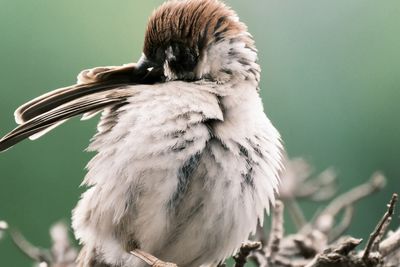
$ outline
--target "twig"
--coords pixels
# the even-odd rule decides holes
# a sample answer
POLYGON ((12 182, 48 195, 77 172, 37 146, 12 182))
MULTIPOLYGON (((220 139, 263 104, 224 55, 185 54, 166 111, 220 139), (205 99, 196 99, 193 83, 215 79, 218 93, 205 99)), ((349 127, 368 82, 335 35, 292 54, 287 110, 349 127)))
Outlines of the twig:
POLYGON ((138 249, 136 249, 130 252, 130 254, 131 254, 142 260, 152 267, 177 267, 177 265, 173 263, 165 262, 148 253, 138 249))
POLYGON ((298 230, 302 229, 307 223, 307 221, 303 212, 299 206, 295 199, 291 198, 290 199, 286 199, 285 203, 291 217, 297 229, 298 230))
POLYGON ((329 217, 331 222, 333 222, 333 218, 343 209, 348 206, 352 205, 359 200, 368 196, 382 189, 386 183, 386 178, 380 173, 375 173, 369 181, 341 195, 332 201, 325 210, 320 213, 316 220, 315 225, 317 228, 324 232, 330 231, 331 227, 329 227, 322 221, 328 219, 329 217), (324 225, 326 227, 320 227, 324 225))
POLYGON ((266 249, 266 251, 268 254, 270 261, 273 262, 276 255, 279 251, 279 249, 280 243, 284 235, 284 218, 283 220, 284 207, 283 203, 281 201, 277 201, 275 207, 273 211, 272 223, 271 227, 271 231, 266 249))
POLYGON ((383 257, 385 257, 400 249, 400 227, 396 232, 391 235, 380 243, 379 250, 383 257))
POLYGON ((233 258, 235 260, 235 264, 234 267, 242 267, 246 264, 247 260, 247 258, 250 254, 251 252, 256 250, 260 248, 261 247, 261 243, 259 242, 245 242, 241 247, 239 251, 233 258))
POLYGON ((291 159, 286 158, 285 163, 285 171, 282 176, 282 181, 283 183, 280 192, 280 199, 284 201, 306 199, 318 202, 327 200, 334 196, 336 192, 336 174, 334 170, 330 168, 320 173, 317 177, 313 177, 313 169, 308 162, 301 158, 291 159))
POLYGON ((75 266, 75 261, 79 252, 73 246, 70 241, 68 234, 68 229, 65 223, 59 222, 55 224, 50 228, 50 234, 52 242, 51 253, 53 261, 51 266, 54 267, 56 266, 59 267, 75 266))
POLYGON ((371 251, 379 251, 380 244, 387 232, 389 228, 392 221, 392 217, 389 217, 385 222, 383 225, 381 230, 375 241, 372 246, 371 251))
POLYGON ((331 242, 339 238, 350 226, 354 213, 354 207, 352 206, 347 206, 345 209, 342 220, 341 221, 338 226, 337 226, 329 233, 328 237, 328 241, 331 242))
POLYGON ((263 251, 254 251, 250 254, 249 259, 250 259, 254 262, 256 266, 261 267, 268 267, 268 263, 267 259, 264 254, 263 251))
POLYGON ((314 241, 307 236, 298 235, 298 236, 293 239, 293 241, 295 245, 298 249, 300 253, 303 257, 308 258, 314 257, 317 253, 318 252, 314 246, 316 245, 312 243, 314 241))
POLYGON ((384 215, 376 227, 373 233, 371 234, 366 246, 366 248, 362 257, 362 259, 365 263, 369 258, 369 256, 371 252, 372 247, 376 240, 381 234, 381 232, 386 222, 393 214, 395 205, 398 199, 398 195, 394 193, 389 204, 387 212, 384 215))
POLYGON ((280 257, 278 254, 274 261, 274 266, 276 265, 282 267, 280 266, 285 267, 297 267, 292 263, 294 262, 290 259, 284 257, 280 257))
POLYGON ((356 248, 362 241, 361 239, 348 238, 337 246, 337 248, 330 248, 321 253, 304 267, 311 267, 334 266, 339 267, 344 266, 355 266, 350 264, 350 260, 347 255, 356 248))
POLYGON ((11 236, 11 237, 14 243, 20 251, 33 260, 37 262, 43 262, 50 263, 51 261, 51 257, 50 253, 46 250, 38 248, 33 245, 23 237, 23 235, 19 232, 14 230, 10 232, 11 236))
POLYGON ((295 191, 296 198, 307 198, 313 201, 318 202, 327 200, 333 197, 337 191, 336 186, 336 174, 333 169, 329 168, 324 171, 317 176, 317 178, 305 180, 304 185, 299 184, 299 189, 295 191))

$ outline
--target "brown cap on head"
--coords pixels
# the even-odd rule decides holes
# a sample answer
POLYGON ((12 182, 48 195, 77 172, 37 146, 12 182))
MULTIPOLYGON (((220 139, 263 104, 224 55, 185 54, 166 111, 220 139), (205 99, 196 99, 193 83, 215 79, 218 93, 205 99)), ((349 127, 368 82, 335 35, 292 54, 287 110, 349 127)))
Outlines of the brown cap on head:
POLYGON ((218 0, 173 0, 165 3, 153 12, 149 20, 145 36, 144 53, 147 57, 154 57, 160 48, 165 49, 172 43, 179 43, 199 55, 206 46, 213 42, 218 41, 226 37, 235 35, 246 30, 245 25, 239 22, 234 11, 218 0))

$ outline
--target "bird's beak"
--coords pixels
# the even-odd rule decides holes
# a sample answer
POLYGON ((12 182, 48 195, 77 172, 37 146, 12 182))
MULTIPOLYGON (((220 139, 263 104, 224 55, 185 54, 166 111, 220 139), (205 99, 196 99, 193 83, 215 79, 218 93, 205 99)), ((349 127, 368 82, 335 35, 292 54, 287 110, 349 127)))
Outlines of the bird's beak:
POLYGON ((147 79, 153 81, 160 81, 165 80, 164 72, 163 67, 150 60, 143 54, 139 60, 136 64, 136 75, 139 77, 143 77, 142 79, 146 80, 147 79))
POLYGON ((141 73, 145 73, 152 70, 151 69, 152 67, 153 69, 156 65, 149 60, 148 61, 147 57, 143 54, 137 63, 137 70, 141 73))

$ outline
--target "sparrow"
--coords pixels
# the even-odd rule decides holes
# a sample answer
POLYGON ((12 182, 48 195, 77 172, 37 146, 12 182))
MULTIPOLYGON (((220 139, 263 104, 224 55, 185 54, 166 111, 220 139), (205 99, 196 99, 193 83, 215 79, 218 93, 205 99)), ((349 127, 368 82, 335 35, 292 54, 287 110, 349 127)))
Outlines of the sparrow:
POLYGON ((81 71, 77 84, 50 92, 32 100, 15 110, 15 120, 20 125, 0 140, 0 150, 4 151, 25 138, 36 139, 73 117, 82 115, 83 121, 101 113, 97 132, 87 150, 97 152, 87 166, 88 172, 82 183, 88 187, 72 213, 72 228, 82 247, 78 260, 78 266, 98 266, 121 267, 144 266, 143 262, 128 252, 139 249, 164 261, 176 263, 180 267, 216 266, 234 253, 263 220, 264 214, 274 203, 279 184, 283 146, 279 134, 265 114, 259 92, 260 71, 254 39, 232 9, 219 0, 172 0, 164 3, 151 14, 147 25, 142 56, 138 62, 121 66, 101 67, 81 71))

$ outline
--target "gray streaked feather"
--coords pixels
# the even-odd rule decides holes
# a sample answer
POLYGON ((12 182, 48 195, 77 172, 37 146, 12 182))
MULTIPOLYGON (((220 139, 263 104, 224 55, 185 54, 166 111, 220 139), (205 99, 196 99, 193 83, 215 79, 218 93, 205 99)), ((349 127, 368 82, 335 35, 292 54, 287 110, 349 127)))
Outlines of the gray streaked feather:
POLYGON ((190 157, 183 165, 178 171, 177 175, 178 179, 178 182, 176 190, 173 194, 173 195, 169 202, 169 208, 173 209, 175 207, 182 201, 183 197, 185 194, 193 176, 193 174, 199 165, 201 157, 201 152, 198 152, 190 157))

